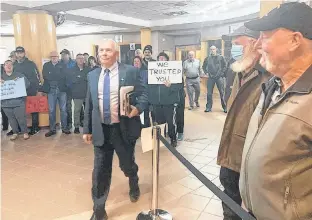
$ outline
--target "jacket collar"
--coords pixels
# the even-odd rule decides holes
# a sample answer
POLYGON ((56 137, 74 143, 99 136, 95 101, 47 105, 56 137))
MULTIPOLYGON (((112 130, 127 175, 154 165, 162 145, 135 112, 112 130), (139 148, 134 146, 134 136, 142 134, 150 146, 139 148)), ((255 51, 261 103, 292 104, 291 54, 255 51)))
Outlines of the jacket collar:
MULTIPOLYGON (((287 90, 285 93, 310 93, 312 90, 312 65, 310 65, 310 66, 295 83, 289 88, 287 90)), ((274 76, 266 83, 262 85, 262 88, 264 92, 276 84, 279 79, 278 77, 274 76)))
MULTIPOLYGON (((121 86, 125 85, 126 77, 126 66, 123 64, 119 62, 117 62, 118 66, 119 82, 120 82, 119 85, 121 86)), ((97 83, 102 70, 102 67, 95 69, 97 76, 97 81, 96 79, 97 83)))
POLYGON ((306 93, 310 93, 312 90, 312 63, 310 66, 303 74, 288 90, 290 92, 306 93))

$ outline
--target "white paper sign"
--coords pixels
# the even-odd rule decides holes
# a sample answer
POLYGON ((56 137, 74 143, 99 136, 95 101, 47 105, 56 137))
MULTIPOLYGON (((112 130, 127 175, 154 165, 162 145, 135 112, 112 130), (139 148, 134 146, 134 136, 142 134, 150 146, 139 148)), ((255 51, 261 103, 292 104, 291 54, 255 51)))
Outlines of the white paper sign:
POLYGON ((8 80, 1 84, 1 100, 11 99, 16 98, 27 96, 26 92, 25 83, 24 77, 13 80, 8 80))
POLYGON ((135 50, 135 43, 130 43, 130 50, 135 50))
POLYGON ((173 84, 180 83, 182 83, 182 61, 157 61, 153 62, 148 62, 148 84, 163 84, 167 81, 168 81, 173 84))
MULTIPOLYGON (((147 128, 143 128, 141 131, 141 141, 142 149, 143 153, 153 150, 153 137, 152 133, 153 127, 149 127, 147 128)), ((160 124, 162 125, 158 125, 161 129, 161 133, 164 137, 165 128, 166 124, 160 124)), ((160 140, 160 147, 164 147, 164 145, 160 140)))

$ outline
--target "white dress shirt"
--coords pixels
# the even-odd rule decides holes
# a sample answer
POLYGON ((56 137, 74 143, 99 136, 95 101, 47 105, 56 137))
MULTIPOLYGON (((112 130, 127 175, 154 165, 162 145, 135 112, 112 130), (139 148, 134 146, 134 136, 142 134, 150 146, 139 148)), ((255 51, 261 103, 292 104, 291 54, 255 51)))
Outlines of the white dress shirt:
MULTIPOLYGON (((109 68, 107 68, 111 71, 109 72, 110 78, 110 102, 111 122, 112 124, 117 123, 119 123, 119 99, 118 101, 119 94, 118 96, 119 88, 119 77, 118 68, 118 64, 117 62, 109 68)), ((105 68, 103 66, 101 72, 99 79, 98 86, 98 95, 99 105, 101 116, 102 123, 104 123, 104 111, 103 100, 104 78, 105 74, 104 72, 105 68)))

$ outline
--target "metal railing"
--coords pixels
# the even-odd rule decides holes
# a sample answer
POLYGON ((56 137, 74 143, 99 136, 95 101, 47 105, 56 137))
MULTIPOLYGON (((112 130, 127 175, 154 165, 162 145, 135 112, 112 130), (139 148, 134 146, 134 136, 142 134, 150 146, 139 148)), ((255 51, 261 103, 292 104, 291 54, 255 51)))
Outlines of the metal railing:
POLYGON ((153 126, 153 161, 152 159, 153 167, 152 165, 153 173, 153 184, 152 193, 151 210, 142 212, 137 216, 137 220, 171 220, 173 219, 172 215, 168 212, 164 210, 158 208, 158 200, 159 178, 159 156, 160 140, 168 149, 184 166, 190 170, 192 174, 196 176, 200 181, 234 212, 241 218, 244 220, 255 220, 255 218, 247 212, 214 184, 207 178, 186 159, 173 147, 170 144, 161 134, 161 130, 159 126, 155 125, 157 126, 153 126))

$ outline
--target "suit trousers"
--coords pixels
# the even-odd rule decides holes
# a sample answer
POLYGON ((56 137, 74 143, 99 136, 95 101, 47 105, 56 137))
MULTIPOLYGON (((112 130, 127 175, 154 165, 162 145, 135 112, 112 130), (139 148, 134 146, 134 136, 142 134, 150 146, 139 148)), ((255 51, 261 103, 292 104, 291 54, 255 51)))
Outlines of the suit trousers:
MULTIPOLYGON (((221 167, 220 172, 220 181, 224 188, 224 193, 226 194, 232 199, 239 205, 243 204, 242 203, 242 200, 240 195, 239 186, 239 179, 240 175, 239 173, 225 167, 221 167)), ((241 220, 241 218, 232 211, 226 204, 222 203, 223 209, 224 220, 241 220)))
POLYGON ((112 171, 112 165, 114 152, 115 150, 119 160, 119 165, 121 169, 124 173, 126 177, 133 178, 137 178, 138 167, 135 162, 135 158, 134 154, 135 150, 135 141, 128 145, 124 142, 121 133, 120 124, 108 125, 102 125, 105 140, 103 146, 94 146, 94 167, 92 175, 92 197, 94 205, 93 209, 96 216, 103 216, 104 214, 105 205, 109 192, 111 183, 112 171))

